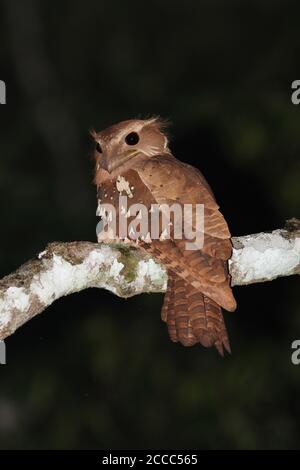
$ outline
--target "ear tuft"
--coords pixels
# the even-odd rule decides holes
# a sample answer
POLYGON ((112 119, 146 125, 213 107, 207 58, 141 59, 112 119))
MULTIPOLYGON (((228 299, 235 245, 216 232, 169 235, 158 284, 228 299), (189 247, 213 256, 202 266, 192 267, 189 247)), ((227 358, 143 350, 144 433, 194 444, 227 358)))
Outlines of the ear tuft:
POLYGON ((93 128, 89 130, 89 135, 95 140, 96 140, 98 135, 94 128, 93 128))
POLYGON ((166 140, 166 146, 167 146, 171 136, 168 129, 171 124, 171 120, 164 118, 159 117, 161 116, 153 116, 145 120, 146 125, 152 126, 152 127, 156 129, 165 136, 166 140))
POLYGON ((171 125, 171 121, 169 119, 163 118, 159 116, 153 116, 145 120, 147 125, 152 125, 156 127, 162 132, 164 133, 165 130, 171 125))

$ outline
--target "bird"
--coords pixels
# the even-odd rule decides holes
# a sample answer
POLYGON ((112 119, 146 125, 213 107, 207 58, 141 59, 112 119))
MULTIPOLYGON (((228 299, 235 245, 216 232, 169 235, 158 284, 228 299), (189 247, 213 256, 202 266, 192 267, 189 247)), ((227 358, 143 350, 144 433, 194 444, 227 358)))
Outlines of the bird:
POLYGON ((161 313, 162 320, 166 323, 170 339, 185 346, 192 346, 199 343, 206 348, 214 346, 223 357, 225 349, 229 354, 231 350, 222 310, 232 311, 236 310, 236 302, 231 289, 228 262, 232 253, 231 235, 226 221, 221 213, 211 188, 200 171, 194 167, 176 158, 170 150, 167 127, 169 123, 159 117, 155 116, 147 119, 130 119, 113 125, 99 132, 91 131, 95 144, 94 156, 95 164, 95 173, 94 182, 97 188, 98 208, 98 215, 107 216, 104 206, 109 203, 114 210, 116 220, 113 229, 105 231, 102 224, 98 230, 98 243, 122 242, 135 246, 147 253, 165 267, 168 275, 167 287, 161 313), (151 223, 151 211, 153 207, 165 208, 177 203, 177 207, 184 209, 187 205, 192 208, 188 215, 183 215, 185 225, 194 230, 202 242, 193 249, 187 249, 187 237, 178 223, 171 216, 167 235, 160 215, 157 236, 139 235, 137 222, 126 203, 133 207, 140 204, 147 209, 146 222, 151 223), (121 237, 116 227, 123 216, 129 223, 135 220, 135 225, 131 225, 131 238, 127 232, 121 237), (200 229, 195 224, 194 217, 197 205, 203 207, 204 223, 200 229), (178 228, 181 236, 174 236, 178 228), (124 204, 120 206, 120 196, 124 204))

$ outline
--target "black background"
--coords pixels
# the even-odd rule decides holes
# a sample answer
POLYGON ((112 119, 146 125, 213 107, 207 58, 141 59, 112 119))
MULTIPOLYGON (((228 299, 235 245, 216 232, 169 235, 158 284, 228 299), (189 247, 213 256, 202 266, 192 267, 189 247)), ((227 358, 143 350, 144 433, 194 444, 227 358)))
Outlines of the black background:
MULTIPOLYGON (((0 0, 0 78, 7 84, 7 105, 0 107, 0 275, 4 276, 43 249, 50 240, 95 240, 96 203, 91 154, 93 147, 87 131, 94 126, 98 131, 123 119, 158 114, 171 120, 171 148, 177 157, 200 168, 212 187, 234 236, 282 227, 286 219, 299 215, 300 140, 299 136, 300 108, 291 103, 291 82, 300 78, 299 3, 291 1, 228 1, 220 0, 184 1, 76 1, 0 0)), ((187 348, 171 343, 159 316, 163 295, 144 295, 125 301, 101 290, 91 290, 59 300, 7 340, 7 366, 0 366, 0 449, 181 448, 216 449, 277 449, 298 448, 300 440, 300 368, 291 364, 291 342, 300 337, 299 281, 295 276, 266 283, 233 289, 239 306, 235 313, 225 313, 233 354, 221 360, 216 351, 199 347, 187 348)))

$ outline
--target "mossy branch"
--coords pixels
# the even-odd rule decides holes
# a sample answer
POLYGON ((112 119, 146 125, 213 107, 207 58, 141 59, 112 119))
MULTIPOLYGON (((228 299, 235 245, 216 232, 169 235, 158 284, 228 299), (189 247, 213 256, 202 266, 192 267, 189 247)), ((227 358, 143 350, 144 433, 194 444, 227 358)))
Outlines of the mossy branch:
MULTIPOLYGON (((52 304, 58 298, 92 287, 103 288, 125 298, 145 292, 152 293, 165 291, 167 282, 167 274, 162 266, 140 250, 123 245, 108 245, 81 241, 65 243, 57 242, 49 244, 43 252, 0 281, 0 341, 13 333, 19 327, 52 304)), ((300 273, 300 222, 293 218, 287 224, 285 229, 264 233, 232 238, 233 252, 229 265, 233 286, 273 280, 278 277, 300 273)))

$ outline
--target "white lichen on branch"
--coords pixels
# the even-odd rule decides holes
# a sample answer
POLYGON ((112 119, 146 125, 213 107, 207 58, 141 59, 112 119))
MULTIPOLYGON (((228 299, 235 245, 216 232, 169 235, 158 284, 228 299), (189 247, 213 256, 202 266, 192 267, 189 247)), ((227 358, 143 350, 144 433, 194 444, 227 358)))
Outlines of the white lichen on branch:
POLYGON ((229 262, 230 270, 232 278, 232 285, 245 285, 260 282, 270 281, 278 277, 287 276, 300 273, 299 262, 300 264, 300 236, 291 236, 291 233, 285 230, 276 230, 270 233, 261 233, 237 238, 233 240, 234 247, 232 256, 229 262))
MULTIPOLYGON (((145 292, 152 293, 166 291, 167 273, 162 266, 140 250, 121 245, 111 245, 83 242, 57 243, 51 244, 34 259, 22 266, 15 272, 0 280, 0 341, 12 334, 15 330, 59 298, 92 287, 106 289, 121 297, 125 298, 145 292)), ((296 221, 286 230, 276 230, 272 232, 232 238, 233 246, 233 254, 229 263, 232 285, 242 285, 270 280, 283 276, 300 273, 300 232, 296 221)))
POLYGON ((129 297, 144 292, 161 292, 166 289, 167 277, 165 270, 151 259, 144 255, 140 251, 121 246, 112 246, 87 242, 73 242, 69 243, 52 243, 34 259, 22 266, 14 273, 0 280, 0 340, 8 336, 32 317, 41 312, 59 298, 92 287, 106 289, 121 297, 129 297))

